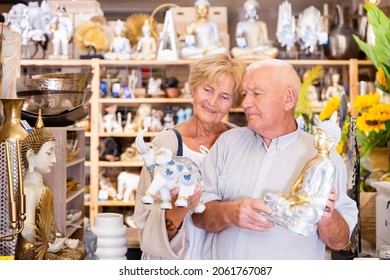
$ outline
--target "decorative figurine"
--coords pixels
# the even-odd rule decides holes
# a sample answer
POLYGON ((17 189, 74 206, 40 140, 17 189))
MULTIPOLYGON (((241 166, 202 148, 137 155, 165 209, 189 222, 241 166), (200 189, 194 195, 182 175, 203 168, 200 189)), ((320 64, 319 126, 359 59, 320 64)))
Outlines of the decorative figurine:
POLYGON ((323 100, 330 100, 333 96, 340 97, 344 94, 346 93, 346 92, 345 88, 341 85, 339 84, 340 80, 340 74, 336 72, 331 75, 331 84, 326 90, 323 100))
POLYGON ((296 32, 298 40, 300 44, 301 49, 308 53, 313 53, 317 48, 317 44, 323 44, 323 37, 327 43, 327 35, 324 31, 324 27, 322 23, 322 19, 321 14, 319 10, 313 6, 310 6, 302 11, 299 15, 297 22, 296 32))
POLYGON ((226 48, 222 46, 222 43, 219 37, 219 33, 217 24, 213 21, 209 20, 209 12, 210 4, 208 0, 196 0, 194 5, 195 9, 196 16, 196 20, 189 23, 186 28, 186 35, 185 37, 186 45, 181 51, 181 57, 189 59, 197 59, 209 54, 220 53, 225 53, 229 51, 226 48))
POLYGON ((134 59, 141 60, 152 60, 156 58, 157 50, 157 44, 156 39, 152 36, 151 32, 151 28, 149 24, 149 20, 145 20, 143 27, 142 25, 142 30, 143 36, 139 39, 137 44, 136 51, 130 56, 134 59))
POLYGON ((164 114, 162 110, 154 109, 152 109, 151 114, 150 121, 151 119, 150 126, 150 131, 153 132, 158 132, 163 130, 162 119, 162 118, 164 114))
POLYGON ((58 6, 56 14, 50 22, 50 30, 52 33, 53 37, 52 41, 53 45, 53 54, 48 57, 54 59, 68 59, 68 47, 69 43, 72 39, 73 33, 73 26, 71 18, 67 14, 65 6, 58 6))
POLYGON ((74 39, 76 46, 82 50, 87 51, 87 54, 83 55, 79 55, 81 59, 87 59, 98 58, 102 59, 103 57, 100 53, 106 50, 109 42, 109 37, 104 28, 104 26, 107 26, 107 20, 102 16, 95 16, 89 20, 79 25, 75 30, 74 35, 74 39))
POLYGON ((164 23, 162 33, 160 37, 160 41, 159 46, 157 53, 157 60, 170 60, 168 61, 177 60, 179 57, 177 45, 177 35, 174 24, 172 12, 171 10, 167 10, 165 14, 164 23))
POLYGON ((268 35, 267 26, 265 22, 258 20, 259 18, 258 12, 259 8, 259 3, 255 0, 247 0, 244 4, 245 16, 246 20, 238 22, 236 29, 236 38, 237 46, 231 50, 232 56, 245 59, 252 59, 273 58, 277 57, 278 49, 272 46, 272 42, 269 40, 268 35))
POLYGON ((123 60, 130 59, 130 54, 131 50, 130 41, 124 35, 124 27, 123 29, 124 24, 123 21, 122 21, 118 19, 116 23, 115 30, 115 36, 109 48, 109 52, 103 55, 105 59, 118 60, 123 60))
POLYGON ((314 143, 315 147, 318 151, 317 155, 308 161, 290 190, 290 193, 280 193, 270 192, 266 193, 264 199, 268 205, 273 209, 272 214, 268 216, 277 224, 287 228, 295 232, 304 236, 310 236, 315 234, 317 230, 317 223, 321 218, 324 212, 329 196, 334 185, 334 180, 336 171, 334 162, 329 158, 330 152, 336 148, 341 138, 341 131, 337 119, 337 112, 335 112, 330 119, 319 124, 317 128, 314 143))
POLYGON ((144 120, 148 117, 151 116, 151 112, 152 108, 150 104, 142 103, 144 104, 140 104, 134 117, 132 121, 133 128, 136 132, 142 129, 143 127, 144 120))
POLYGON ((106 170, 104 169, 103 168, 99 174, 99 187, 100 187, 98 195, 98 200, 101 201, 106 201, 109 199, 114 200, 112 199, 116 199, 117 191, 114 187, 111 181, 111 178, 107 176, 105 176, 106 170))
POLYGON ((131 195, 136 191, 140 177, 138 174, 131 173, 129 172, 123 171, 118 175, 117 180, 117 193, 116 197, 118 200, 122 200, 126 202, 130 201, 131 195))
MULTIPOLYGON (((161 209, 172 209, 170 190, 176 187, 179 187, 179 191, 178 198, 175 203, 176 207, 188 207, 188 197, 192 195, 196 185, 201 185, 202 176, 198 166, 189 158, 181 156, 173 156, 172 151, 162 147, 158 147, 152 143, 145 143, 143 137, 146 133, 150 124, 149 124, 147 119, 144 123, 144 129, 138 132, 136 139, 136 147, 138 151, 143 157, 147 169, 152 176, 153 177, 152 182, 141 201, 145 204, 152 204, 154 200, 153 196, 158 192, 160 193, 162 201, 161 206, 160 204, 161 209)), ((204 202, 200 202, 194 209, 195 213, 200 213, 204 211, 205 207, 204 202)))
POLYGON ((86 250, 86 255, 84 259, 85 260, 97 260, 99 259, 97 255, 95 253, 97 249, 97 238, 96 234, 93 233, 90 227, 91 226, 87 226, 86 231, 83 237, 83 243, 86 250))
POLYGON ((57 260, 70 259, 75 260, 83 259, 85 255, 85 249, 82 243, 75 239, 69 239, 64 237, 58 231, 54 219, 54 209, 52 193, 50 187, 46 186, 44 182, 43 176, 50 173, 52 165, 56 162, 55 147, 55 138, 53 134, 44 127, 41 115, 40 113, 33 130, 25 139, 21 141, 21 152, 23 164, 26 168, 26 173, 24 177, 24 186, 26 197, 26 219, 24 228, 17 242, 16 255, 16 259, 43 260, 57 260))
POLYGON ((99 144, 99 159, 105 161, 114 161, 118 160, 119 156, 119 146, 117 142, 112 138, 111 137, 107 137, 103 139, 102 139, 99 144))
POLYGON ((162 83, 162 79, 160 78, 156 78, 150 77, 148 81, 148 87, 147 92, 149 96, 154 97, 160 97, 165 95, 165 93, 161 88, 162 83))
POLYGON ((294 46, 296 42, 296 30, 295 19, 292 14, 292 10, 290 2, 286 1, 279 5, 277 26, 276 37, 278 41, 282 47, 286 47, 287 51, 290 51, 294 46))

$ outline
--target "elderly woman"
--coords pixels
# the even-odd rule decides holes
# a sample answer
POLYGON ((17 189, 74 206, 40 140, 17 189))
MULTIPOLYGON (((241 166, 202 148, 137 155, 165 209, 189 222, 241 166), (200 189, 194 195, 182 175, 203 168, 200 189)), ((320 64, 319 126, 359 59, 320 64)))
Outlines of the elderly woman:
MULTIPOLYGON (((190 91, 193 98, 193 116, 188 120, 179 124, 175 128, 163 131, 152 140, 155 145, 171 149, 174 155, 181 155, 192 159, 200 166, 208 151, 222 133, 232 128, 232 124, 223 122, 224 116, 235 106, 240 105, 242 99, 239 90, 245 70, 245 64, 231 57, 227 54, 216 54, 205 57, 192 65, 189 78, 190 91)), ((139 231, 143 259, 202 259, 206 235, 204 231, 195 227, 191 220, 192 209, 198 204, 203 190, 202 186, 197 186, 193 195, 188 198, 188 208, 178 208, 173 205, 172 210, 162 210, 157 202, 148 207, 140 202, 151 182, 151 177, 144 166, 137 192, 134 221, 139 231)), ((173 200, 177 198, 178 190, 176 189, 170 192, 173 200)))

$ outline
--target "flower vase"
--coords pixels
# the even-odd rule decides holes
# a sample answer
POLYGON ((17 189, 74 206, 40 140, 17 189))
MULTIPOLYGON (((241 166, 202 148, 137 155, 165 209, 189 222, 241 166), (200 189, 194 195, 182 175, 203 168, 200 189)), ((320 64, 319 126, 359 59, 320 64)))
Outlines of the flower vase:
POLYGON ((389 156, 389 151, 388 147, 375 147, 368 153, 368 157, 371 164, 372 170, 379 169, 385 171, 386 173, 389 167, 389 161, 388 154, 389 156))
POLYGON ((114 213, 99 213, 95 215, 95 222, 92 228, 93 233, 97 234, 97 247, 96 254, 100 260, 126 260, 127 246, 127 228, 124 224, 124 219, 122 214, 114 213))

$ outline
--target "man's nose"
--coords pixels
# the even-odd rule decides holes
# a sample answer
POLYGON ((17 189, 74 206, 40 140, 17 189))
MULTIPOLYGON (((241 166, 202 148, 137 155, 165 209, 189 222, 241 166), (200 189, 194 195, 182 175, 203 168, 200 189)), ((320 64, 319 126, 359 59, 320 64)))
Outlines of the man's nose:
POLYGON ((250 107, 252 104, 252 96, 251 98, 250 94, 246 94, 242 102, 242 106, 244 109, 250 107))

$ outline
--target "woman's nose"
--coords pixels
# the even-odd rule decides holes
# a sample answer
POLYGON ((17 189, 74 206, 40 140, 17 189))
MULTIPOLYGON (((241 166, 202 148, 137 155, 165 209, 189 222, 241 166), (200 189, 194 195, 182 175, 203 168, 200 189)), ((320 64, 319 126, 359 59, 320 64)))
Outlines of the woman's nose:
POLYGON ((209 99, 210 106, 211 105, 213 106, 217 104, 218 95, 216 94, 212 94, 209 99))

